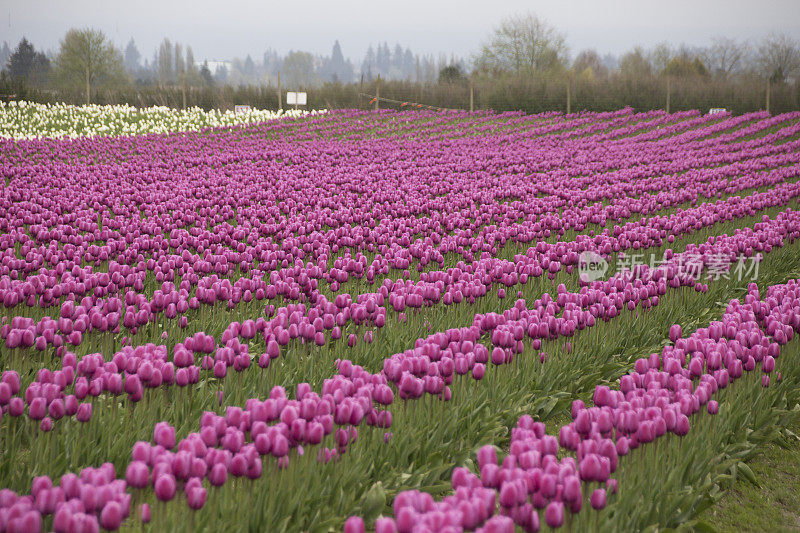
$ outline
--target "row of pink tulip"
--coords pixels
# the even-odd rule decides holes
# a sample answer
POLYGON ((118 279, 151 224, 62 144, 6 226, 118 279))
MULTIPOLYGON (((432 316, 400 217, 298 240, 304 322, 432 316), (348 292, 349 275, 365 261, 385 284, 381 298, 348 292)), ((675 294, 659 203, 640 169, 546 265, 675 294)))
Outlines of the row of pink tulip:
MULTIPOLYGON (((344 451, 362 420, 380 427, 391 426, 391 414, 374 408, 374 404, 389 405, 395 398, 389 380, 397 383, 401 398, 417 397, 426 392, 447 398, 445 380, 468 371, 459 367, 461 360, 471 363, 473 376, 479 378, 479 370, 489 359, 489 352, 476 342, 483 332, 490 332, 495 346, 490 361, 497 366, 508 362, 526 334, 534 339, 570 334, 578 328, 592 325, 595 312, 605 304, 652 301, 659 289, 651 284, 673 279, 693 286, 691 275, 675 273, 670 263, 652 271, 644 267, 604 282, 595 282, 574 295, 560 288, 555 302, 546 295, 529 311, 522 300, 503 314, 476 315, 473 327, 437 334, 417 343, 416 349, 387 358, 382 373, 373 375, 345 360, 339 364, 339 376, 325 382, 321 396, 311 391, 309 385, 299 384, 295 400, 288 400, 282 388, 275 388, 267 401, 249 400, 244 410, 230 407, 225 418, 209 413, 201 420, 201 430, 178 443, 178 453, 168 452, 176 446, 174 428, 163 422, 154 429, 154 445, 137 443, 126 476, 127 485, 141 489, 152 483, 160 500, 174 498, 176 481, 207 478, 214 487, 223 484, 228 475, 261 477, 261 455, 272 454, 282 466, 288 466, 288 450, 321 443, 339 425, 335 438, 336 448, 322 450, 319 457, 325 461, 344 451), (549 321, 543 319, 549 310, 555 313, 549 321), (460 356, 465 349, 472 357, 460 356)), ((681 352, 674 358, 666 347, 661 362, 653 358, 636 362, 636 375, 622 380, 623 392, 653 390, 652 377, 641 378, 652 365, 665 371, 656 378, 662 381, 671 375, 675 393, 691 388, 691 380, 708 371, 725 384, 762 360, 765 373, 772 370, 778 345, 790 340, 792 333, 766 311, 777 299, 757 308, 775 342, 761 346, 763 339, 737 325, 732 318, 695 333, 694 338, 731 338, 731 350, 724 362, 717 351, 702 362, 696 353, 711 353, 694 340, 678 341, 676 331, 670 332, 681 352), (683 349, 695 354, 684 370, 683 349), (736 361, 734 355, 744 359, 744 365, 736 361)), ((100 390, 116 376, 115 394, 125 390, 134 402, 142 397, 141 383, 151 384, 161 369, 168 368, 166 348, 153 345, 119 352, 110 363, 103 364, 101 355, 87 356, 58 373, 41 370, 38 380, 26 390, 30 417, 42 412, 48 395, 58 396, 75 371, 84 376, 102 374, 94 379, 100 390), (116 369, 132 369, 123 382, 116 369)), ((583 436, 606 442, 612 429, 617 440, 613 453, 624 452, 655 435, 655 425, 626 415, 601 414, 575 405, 575 423, 561 429, 561 445, 578 449, 583 436)), ((699 250, 703 254, 715 254, 748 239, 769 246, 781 246, 784 236, 792 240, 800 235, 800 213, 787 211, 773 221, 760 223, 753 231, 719 239, 699 250)), ((9 505, 8 520, 23 520, 35 503, 39 513, 56 513, 56 508, 34 498, 9 505)), ((212 351, 213 339, 199 333, 183 342, 178 351, 212 351)), ((621 402, 607 389, 599 388, 595 398, 599 408, 621 402)), ((535 519, 532 504, 516 512, 522 526, 535 519)), ((19 388, 19 377, 7 372, 1 381, 12 389, 19 388)), ((62 415, 67 409, 58 397, 51 400, 48 409, 62 415)), ((206 499, 193 489, 204 490, 195 481, 187 492, 194 502, 206 499)), ((517 489, 507 489, 503 501, 521 497, 517 489)), ((626 397, 635 406, 640 419, 647 405, 626 397)), ((65 498, 46 491, 43 502, 65 498)), ((674 421, 678 432, 687 424, 677 415, 674 421)), ((552 446, 542 434, 541 443, 534 447, 552 446)), ((795 321, 786 311, 779 318, 795 321)), ((105 503, 120 506, 119 497, 105 503)), ((82 521, 85 515, 86 505, 78 514, 82 521)), ((123 506, 120 517, 131 512, 123 506)), ((579 448, 579 465, 585 459, 579 448)), ((97 509, 101 519, 105 506, 97 509)), ((481 520, 479 513, 468 520, 481 520)), ((533 433, 543 428, 531 426, 533 433)))
MULTIPOLYGON (((539 531, 543 521, 550 528, 560 528, 565 522, 565 515, 580 513, 587 501, 596 513, 605 508, 609 492, 616 494, 619 483, 612 477, 620 460, 632 450, 672 433, 683 438, 691 429, 690 417, 703 410, 713 416, 719 411, 718 402, 712 398, 745 374, 761 368, 763 386, 768 387, 780 350, 800 329, 800 284, 793 280, 787 284, 770 287, 763 301, 756 285, 752 283, 743 303, 732 299, 722 319, 682 339, 679 325, 671 327, 669 335, 674 344, 665 346, 661 353, 637 360, 634 371, 622 377, 616 390, 604 385, 596 387, 593 408, 578 400, 572 404, 573 421, 560 428, 558 438, 545 434, 545 425, 524 414, 513 429, 508 454, 499 462, 494 445, 485 445, 477 453, 478 475, 465 468, 455 468, 452 475, 453 494, 437 502, 430 494, 413 491, 400 493, 394 500, 394 518, 380 518, 375 524, 376 533, 413 532, 421 527, 431 531, 476 530, 514 532, 517 525, 526 531, 539 531)), ((345 524, 345 533, 364 532, 363 520, 353 516, 345 524)))
MULTIPOLYGON (((655 269, 642 265, 606 280, 588 283, 579 293, 568 293, 562 283, 554 301, 547 292, 528 309, 522 299, 503 314, 475 315, 472 327, 451 330, 418 340, 414 349, 386 358, 382 370, 383 375, 396 384, 401 398, 421 396, 425 393, 450 397, 448 386, 455 376, 471 372, 476 379, 482 378, 487 362, 497 365, 509 362, 524 349, 523 338, 532 339, 532 349, 539 349, 542 341, 571 336, 585 328, 594 326, 597 319, 610 320, 627 310, 655 307, 668 289, 688 286, 702 291, 701 274, 712 262, 718 270, 720 257, 726 260, 728 269, 744 255, 763 254, 794 240, 800 233, 800 212, 788 210, 749 229, 731 236, 719 236, 710 243, 690 247, 682 254, 665 253, 665 261, 655 269), (494 347, 491 353, 478 341, 488 332, 494 347)), ((202 370, 219 379, 225 378, 230 367, 240 373, 252 364, 247 341, 260 334, 264 339, 267 351, 258 358, 259 367, 265 368, 294 337, 324 345, 323 331, 337 328, 334 317, 359 321, 378 310, 381 300, 367 300, 363 307, 355 307, 351 317, 335 312, 339 309, 349 309, 349 296, 340 295, 329 305, 332 310, 320 317, 314 307, 307 312, 302 304, 281 308, 275 318, 234 322, 221 334, 222 348, 212 336, 200 332, 175 345, 171 360, 166 346, 149 345, 123 349, 106 362, 101 354, 86 355, 79 361, 71 351, 64 354, 61 370, 53 371, 43 367, 25 392, 29 417, 41 423, 42 429, 51 429, 53 421, 66 416, 80 416, 86 420, 89 404, 79 405, 87 396, 127 394, 133 404, 143 398, 144 389, 173 385, 183 387, 199 382, 202 370), (73 387, 74 394, 67 394, 67 387, 73 387)), ((14 372, 6 372, 0 385, 0 406, 14 417, 24 414, 19 378, 14 372)), ((64 304, 62 315, 75 313, 74 307, 64 304)), ((15 319, 17 327, 32 320, 15 319)), ((389 292, 389 303, 396 293, 389 292)))

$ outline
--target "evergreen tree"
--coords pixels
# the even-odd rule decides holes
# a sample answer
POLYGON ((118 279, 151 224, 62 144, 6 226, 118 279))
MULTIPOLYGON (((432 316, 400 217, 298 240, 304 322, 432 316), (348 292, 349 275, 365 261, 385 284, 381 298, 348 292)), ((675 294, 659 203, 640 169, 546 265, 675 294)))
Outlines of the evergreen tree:
POLYGON ((140 54, 133 38, 131 38, 126 47, 124 54, 125 68, 132 73, 140 69, 141 65, 140 64, 141 54, 140 54))
POLYGON ((37 84, 42 83, 49 73, 50 69, 50 62, 42 52, 37 52, 32 44, 24 37, 8 58, 7 63, 7 69, 10 79, 29 84, 37 84))
POLYGON ((208 65, 208 61, 205 61, 201 68, 199 72, 200 77, 202 78, 207 86, 214 86, 214 79, 208 65))

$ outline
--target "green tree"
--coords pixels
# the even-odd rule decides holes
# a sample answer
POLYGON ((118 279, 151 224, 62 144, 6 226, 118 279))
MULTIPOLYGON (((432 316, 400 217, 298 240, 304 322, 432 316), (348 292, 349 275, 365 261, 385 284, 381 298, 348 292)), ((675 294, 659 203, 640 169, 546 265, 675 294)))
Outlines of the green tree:
POLYGON ((299 51, 291 51, 284 60, 282 69, 285 76, 286 86, 290 88, 305 88, 313 85, 316 81, 314 58, 310 53, 299 51))
POLYGON ((93 29, 70 29, 61 42, 59 54, 56 59, 56 68, 59 79, 66 85, 75 87, 85 83, 86 103, 91 103, 92 85, 108 83, 121 83, 127 81, 122 55, 112 44, 101 31, 93 29))
POLYGON ((676 55, 671 46, 667 42, 663 42, 656 45, 646 56, 651 65, 653 73, 657 74, 664 73, 668 67, 672 58, 676 55))
POLYGON ((140 69, 141 65, 140 63, 141 55, 136 46, 134 39, 132 37, 127 45, 124 53, 125 67, 129 72, 134 73, 140 69))
POLYGON ((466 77, 459 64, 451 64, 440 69, 438 79, 438 84, 457 84, 466 81, 466 77))
POLYGON ((495 29, 489 41, 483 45, 476 61, 477 69, 485 73, 500 74, 504 73, 523 74, 539 73, 563 69, 568 60, 564 34, 558 31, 545 21, 532 14, 512 16, 506 19, 495 29))
POLYGON ((665 75, 683 78, 687 78, 699 76, 706 76, 709 72, 699 57, 691 58, 686 54, 681 54, 671 59, 663 71, 665 75))
POLYGON ((24 36, 19 44, 10 55, 7 61, 7 68, 9 77, 14 81, 26 83, 30 85, 40 83, 45 79, 50 70, 50 62, 42 52, 37 52, 31 43, 24 36))
POLYGON ((205 61, 202 66, 199 72, 200 77, 202 78, 207 86, 212 87, 214 84, 214 79, 209 68, 207 60, 205 61))
POLYGON ((650 76, 652 73, 651 63, 646 58, 643 51, 640 47, 636 47, 635 49, 627 53, 621 58, 619 68, 620 72, 624 75, 633 78, 642 78, 650 76))
POLYGON ((164 84, 174 82, 174 69, 173 48, 172 44, 168 38, 164 38, 158 49, 157 64, 158 78, 160 82, 164 84))

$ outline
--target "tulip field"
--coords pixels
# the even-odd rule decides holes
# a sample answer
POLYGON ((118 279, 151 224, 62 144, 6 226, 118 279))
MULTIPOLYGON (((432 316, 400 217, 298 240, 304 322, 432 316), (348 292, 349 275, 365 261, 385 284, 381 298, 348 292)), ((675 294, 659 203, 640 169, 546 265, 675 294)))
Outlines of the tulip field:
POLYGON ((545 113, 338 111, 252 118, 215 126, 189 117, 185 128, 145 111, 74 108, 68 125, 39 115, 64 116, 60 110, 0 110, 0 450, 0 533, 128 531, 363 531, 390 532, 633 531, 712 527, 700 517, 738 480, 757 482, 747 462, 767 444, 798 439, 788 428, 800 418, 800 190, 800 113, 731 115, 688 112, 545 113), (73 124, 95 124, 84 136, 73 124))

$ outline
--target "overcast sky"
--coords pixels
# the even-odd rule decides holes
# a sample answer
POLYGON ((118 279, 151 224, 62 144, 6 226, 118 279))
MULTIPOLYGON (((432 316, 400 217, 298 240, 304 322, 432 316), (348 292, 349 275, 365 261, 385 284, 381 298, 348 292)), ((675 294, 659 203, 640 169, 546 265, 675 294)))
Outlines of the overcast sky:
POLYGON ((24 34, 39 49, 56 51, 60 39, 70 27, 94 27, 102 30, 122 48, 133 36, 143 57, 150 58, 163 37, 192 46, 196 60, 252 56, 257 60, 269 47, 282 54, 294 49, 329 55, 334 40, 339 39, 345 56, 360 62, 368 46, 379 42, 398 43, 416 53, 471 56, 499 21, 511 14, 532 11, 566 33, 572 55, 590 46, 602 53, 620 54, 636 45, 651 46, 664 40, 674 44, 705 45, 716 34, 745 39, 758 39, 772 31, 784 31, 800 39, 800 0, 405 0, 400 2, 345 0, 125 0, 1 0, 0 5, 0 40, 14 46, 24 34))

